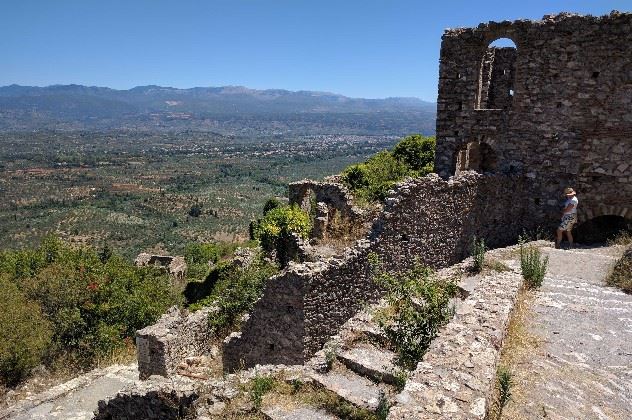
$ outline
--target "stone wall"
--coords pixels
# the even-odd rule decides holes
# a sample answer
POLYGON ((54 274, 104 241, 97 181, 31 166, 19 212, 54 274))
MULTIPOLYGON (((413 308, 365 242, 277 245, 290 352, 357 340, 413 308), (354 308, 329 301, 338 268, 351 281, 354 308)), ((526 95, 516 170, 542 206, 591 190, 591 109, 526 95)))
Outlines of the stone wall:
POLYGON ((473 237, 484 238, 490 247, 496 247, 514 243, 523 230, 537 227, 537 219, 532 218, 528 203, 521 199, 529 194, 529 183, 523 178, 498 175, 481 175, 474 172, 466 172, 459 176, 446 181, 434 175, 401 183, 386 201, 385 210, 375 223, 367 240, 358 241, 356 246, 327 261, 314 263, 293 264, 285 271, 269 281, 262 298, 258 301, 241 331, 227 338, 224 348, 224 365, 227 371, 260 363, 302 364, 314 354, 332 335, 368 301, 373 301, 381 295, 372 280, 368 254, 374 253, 379 256, 386 270, 397 271, 409 268, 415 260, 433 267, 443 267, 456 263, 468 255, 473 237))
POLYGON ((136 258, 134 262, 136 266, 154 266, 162 268, 163 270, 167 272, 174 283, 181 286, 185 279, 187 270, 187 265, 184 257, 182 256, 154 255, 146 253, 140 253, 136 258))
POLYGON ((330 239, 338 239, 351 236, 360 238, 369 229, 372 216, 371 212, 360 208, 355 205, 351 193, 340 182, 320 182, 309 180, 304 180, 288 184, 288 190, 289 203, 298 205, 303 209, 314 216, 314 227, 311 238, 323 241, 330 239))
POLYGON ((456 163, 471 142, 488 145, 495 153, 496 165, 484 165, 486 170, 527 175, 533 181, 533 194, 523 199, 531 201, 542 220, 554 224, 559 218, 558 200, 564 187, 571 186, 577 190, 580 201, 580 222, 591 218, 593 214, 622 215, 632 220, 632 68, 629 63, 632 52, 632 14, 613 12, 608 16, 598 17, 573 15, 567 13, 545 17, 540 21, 491 22, 472 28, 449 29, 444 33, 441 46, 437 124, 437 147, 435 169, 445 179, 460 169, 456 163), (500 38, 510 38, 518 48, 488 48, 493 41, 500 38))
POLYGON ((168 376, 176 372, 178 366, 186 357, 197 356, 210 353, 214 342, 212 332, 209 327, 208 318, 211 313, 218 310, 214 307, 208 307, 192 313, 172 307, 154 324, 137 331, 136 340, 139 377, 145 379, 152 375, 168 376))

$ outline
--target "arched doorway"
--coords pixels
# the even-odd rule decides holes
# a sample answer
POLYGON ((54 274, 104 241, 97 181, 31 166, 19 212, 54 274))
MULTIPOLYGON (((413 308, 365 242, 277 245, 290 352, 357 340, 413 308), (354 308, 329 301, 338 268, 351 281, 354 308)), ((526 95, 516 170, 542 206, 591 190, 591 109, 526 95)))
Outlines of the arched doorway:
POLYGON ((604 243, 615 238, 622 233, 627 233, 632 234, 632 220, 616 215, 601 215, 579 223, 576 228, 574 234, 576 242, 587 244, 598 243, 604 243))

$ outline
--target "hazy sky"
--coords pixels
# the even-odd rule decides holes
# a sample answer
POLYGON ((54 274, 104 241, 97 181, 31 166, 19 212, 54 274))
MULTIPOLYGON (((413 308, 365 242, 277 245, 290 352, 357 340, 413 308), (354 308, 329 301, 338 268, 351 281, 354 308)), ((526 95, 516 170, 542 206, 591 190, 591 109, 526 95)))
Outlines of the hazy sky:
POLYGON ((539 19, 545 14, 568 11, 597 15, 608 14, 612 9, 632 11, 632 0, 525 0, 521 1, 331 0, 2 0, 0 4, 0 84, 44 85, 73 83, 123 88, 151 84, 177 87, 242 85, 254 88, 275 88, 329 91, 357 97, 413 96, 435 101, 437 88, 438 57, 442 32, 446 27, 473 26, 486 21, 525 18, 539 19))

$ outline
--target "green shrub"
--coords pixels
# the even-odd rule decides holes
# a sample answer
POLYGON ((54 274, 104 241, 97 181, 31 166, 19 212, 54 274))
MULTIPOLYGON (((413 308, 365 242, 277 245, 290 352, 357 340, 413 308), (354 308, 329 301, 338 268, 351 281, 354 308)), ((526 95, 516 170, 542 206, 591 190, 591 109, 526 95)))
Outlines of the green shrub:
POLYGON ((0 274, 0 325, 3 325, 0 329, 0 380, 7 385, 12 386, 20 382, 30 371, 34 367, 40 364, 50 343, 52 333, 50 324, 44 317, 38 304, 27 299, 24 295, 8 277, 0 274))
POLYGON ((548 266, 549 258, 548 256, 544 257, 542 255, 540 249, 534 246, 530 246, 520 245, 520 258, 522 275, 525 280, 528 287, 531 288, 537 288, 541 286, 548 266))
POLYGON ((432 172, 433 170, 436 142, 434 137, 427 137, 416 134, 405 137, 394 147, 393 152, 394 157, 407 165, 411 170, 421 172, 424 174, 432 172))
POLYGON ((279 199, 275 198, 269 198, 264 205, 263 210, 263 214, 265 215, 272 210, 283 206, 283 204, 279 199))
POLYGON ((209 324, 218 336, 225 333, 231 328, 235 326, 241 315, 250 311, 257 299, 261 296, 266 282, 270 277, 278 272, 278 268, 273 264, 264 260, 260 254, 251 265, 245 268, 238 267, 228 263, 221 263, 210 272, 209 276, 214 276, 215 282, 209 295, 189 307, 194 310, 206 306, 216 305, 220 310, 209 317, 209 324))
POLYGON ((72 248, 55 238, 47 237, 39 248, 5 252, 0 255, 0 274, 13 282, 28 301, 37 303, 46 321, 33 316, 37 324, 45 325, 51 332, 50 342, 45 355, 45 363, 52 364, 62 358, 79 364, 81 368, 92 367, 96 361, 109 359, 116 350, 128 344, 135 334, 136 330, 154 322, 168 307, 178 303, 180 299, 166 274, 158 269, 151 267, 137 267, 113 253, 106 260, 94 248, 72 248))
POLYGON ((309 214, 302 210, 299 206, 295 205, 289 206, 286 205, 274 208, 266 213, 263 218, 257 221, 253 229, 254 233, 254 238, 259 241, 263 249, 269 252, 276 249, 278 259, 282 265, 286 264, 288 259, 286 252, 287 245, 291 239, 291 235, 295 234, 304 239, 308 238, 312 228, 312 220, 309 214))
POLYGON ((483 268, 485 263, 485 259, 486 247, 484 239, 477 240, 475 236, 472 243, 471 251, 473 259, 473 270, 476 272, 481 272, 483 268))
POLYGON ((447 323, 454 313, 449 300, 456 295, 457 288, 455 281, 438 278, 431 269, 417 264, 411 270, 396 276, 384 273, 377 275, 376 282, 386 290, 386 298, 389 305, 388 311, 393 315, 385 319, 378 316, 378 321, 397 354, 397 361, 399 365, 412 371, 420 360, 441 327, 447 323))
POLYGON ((350 166, 343 171, 341 175, 342 181, 354 194, 360 201, 371 202, 384 200, 388 192, 398 182, 408 176, 415 177, 425 175, 433 171, 435 141, 433 137, 423 137, 419 135, 413 135, 405 138, 396 145, 392 152, 384 151, 378 153, 370 158, 366 162, 350 166))
POLYGON ((249 394, 252 401, 256 409, 259 410, 261 407, 263 396, 274 388, 276 381, 273 377, 256 375, 252 380, 249 394))
POLYGON ((221 259, 232 255, 237 248, 246 244, 216 242, 218 243, 204 243, 194 242, 186 245, 184 252, 184 256, 187 263, 187 278, 195 280, 203 279, 208 273, 209 269, 208 262, 216 263, 221 259))
POLYGON ((500 367, 497 373, 497 380, 498 396, 496 414, 495 418, 499 419, 502 418, 502 412, 506 405, 512 397, 511 389, 513 385, 512 374, 508 368, 504 367, 500 367))

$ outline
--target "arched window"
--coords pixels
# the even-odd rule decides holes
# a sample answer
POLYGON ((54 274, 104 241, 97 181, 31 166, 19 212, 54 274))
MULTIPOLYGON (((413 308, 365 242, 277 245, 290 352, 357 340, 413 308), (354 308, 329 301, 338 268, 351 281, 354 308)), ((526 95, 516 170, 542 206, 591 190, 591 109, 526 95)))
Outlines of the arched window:
POLYGON ((477 102, 477 109, 506 109, 510 107, 513 99, 514 93, 515 62, 517 57, 517 51, 515 43, 511 40, 507 38, 500 38, 490 43, 482 59, 479 77, 479 92, 477 102))

